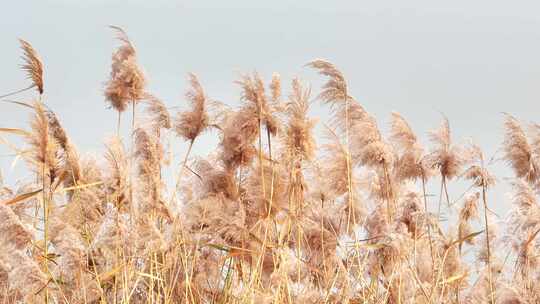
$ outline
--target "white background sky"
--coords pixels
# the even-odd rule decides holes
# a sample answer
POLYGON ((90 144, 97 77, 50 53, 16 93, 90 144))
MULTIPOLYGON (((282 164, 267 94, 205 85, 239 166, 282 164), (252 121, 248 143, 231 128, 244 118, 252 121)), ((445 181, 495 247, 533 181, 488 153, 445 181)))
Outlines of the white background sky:
MULTIPOLYGON (((149 78, 150 91, 164 100, 168 106, 183 106, 187 72, 196 72, 211 97, 233 105, 239 99, 239 89, 233 83, 240 73, 257 70, 268 80, 272 72, 279 72, 285 81, 297 76, 312 83, 314 94, 318 93, 322 78, 302 66, 313 58, 325 58, 339 66, 349 81, 352 93, 368 111, 376 116, 382 129, 387 130, 391 110, 403 114, 420 135, 440 125, 441 113, 449 117, 455 140, 473 138, 490 156, 502 145, 502 112, 509 112, 524 122, 540 122, 540 1, 331 1, 313 0, 289 1, 109 1, 41 0, 37 1, 5 1, 0 22, 0 94, 24 87, 29 83, 19 68, 21 54, 17 38, 23 38, 31 42, 41 55, 45 64, 45 81, 46 101, 58 114, 65 127, 81 151, 98 153, 102 151, 104 138, 115 131, 115 112, 106 108, 102 90, 110 69, 110 56, 117 44, 108 24, 124 27, 137 48, 140 62, 149 78)), ((27 127, 29 113, 16 105, 0 104, 0 127, 27 127)), ((27 175, 9 168, 12 159, 5 148, 0 148, 0 163, 5 179, 10 181, 27 175)), ((498 210, 504 210, 509 202, 502 197, 507 188, 503 184, 494 192, 498 210)), ((492 167, 502 184, 512 173, 499 163, 492 167)), ((326 122, 328 108, 315 106, 311 114, 326 122)), ((203 154, 213 149, 209 142, 202 141, 195 148, 196 153, 203 154)), ((175 150, 182 153, 186 146, 176 142, 175 150)), ((23 94, 18 100, 28 100, 32 94, 23 94)))

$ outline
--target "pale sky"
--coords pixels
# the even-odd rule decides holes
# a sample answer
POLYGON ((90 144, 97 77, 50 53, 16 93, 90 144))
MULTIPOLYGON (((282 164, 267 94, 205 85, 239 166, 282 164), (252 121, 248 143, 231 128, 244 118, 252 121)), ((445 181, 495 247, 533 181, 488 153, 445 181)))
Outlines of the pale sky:
MULTIPOLYGON (((351 92, 369 112, 375 115, 382 129, 387 130, 391 111, 400 112, 424 139, 427 132, 439 125, 442 112, 448 117, 456 141, 472 138, 490 156, 501 147, 503 112, 511 113, 524 122, 540 122, 540 1, 401 1, 329 1, 317 0, 283 1, 109 1, 42 0, 38 1, 7 1, 2 7, 0 22, 0 95, 29 85, 19 67, 21 62, 18 38, 28 40, 40 53, 45 65, 45 100, 58 114, 69 134, 82 152, 101 152, 105 137, 115 132, 116 113, 106 107, 102 91, 110 69, 111 53, 118 44, 108 25, 118 25, 125 29, 138 51, 139 61, 149 80, 149 90, 163 99, 168 106, 183 106, 187 71, 198 75, 209 96, 232 105, 237 104, 240 90, 233 83, 241 72, 258 71, 268 80, 273 72, 279 72, 286 83, 296 75, 312 84, 314 95, 318 93, 322 79, 303 65, 314 58, 325 58, 336 64, 347 77, 351 92)), ((0 127, 28 127, 28 111, 16 106, 0 103, 0 127)), ((10 170, 12 158, 4 156, 9 152, 2 146, 0 164, 6 181, 20 178, 17 168, 10 170)), ((501 162, 492 167, 502 183, 512 174, 501 162)), ((194 147, 197 154, 204 154, 213 149, 213 143, 204 140, 194 147)), ((316 105, 311 114, 326 122, 329 109, 316 105)), ((495 191, 497 203, 508 202, 502 196, 507 188, 502 185, 495 191)), ((12 98, 27 101, 32 94, 24 94, 12 98)), ((179 141, 175 151, 185 151, 185 146, 179 141)), ((127 131, 129 122, 126 117, 123 129, 127 131)))

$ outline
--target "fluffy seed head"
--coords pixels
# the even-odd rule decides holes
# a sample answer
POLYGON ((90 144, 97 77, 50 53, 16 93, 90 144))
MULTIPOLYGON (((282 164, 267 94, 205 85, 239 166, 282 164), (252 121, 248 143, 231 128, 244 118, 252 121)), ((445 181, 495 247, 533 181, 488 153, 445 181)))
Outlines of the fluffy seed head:
POLYGON ((530 182, 533 183, 539 179, 540 175, 540 169, 538 164, 533 157, 533 152, 525 133, 516 119, 510 115, 506 115, 505 120, 505 133, 504 146, 505 158, 512 167, 517 177, 524 178, 530 182))
POLYGON ((208 99, 196 75, 190 73, 189 76, 190 88, 186 93, 186 99, 190 102, 191 110, 180 113, 176 119, 175 128, 177 134, 186 140, 192 141, 208 128, 209 124, 209 118, 207 112, 208 99))
POLYGON ((158 98, 150 94, 147 94, 146 98, 148 106, 147 111, 150 116, 151 121, 153 127, 156 131, 160 129, 171 129, 171 118, 169 113, 164 103, 158 98))
POLYGON ((329 77, 328 81, 323 85, 323 89, 319 96, 320 99, 324 102, 333 104, 336 103, 344 103, 346 100, 352 98, 348 94, 347 84, 344 76, 340 70, 336 66, 329 62, 321 59, 317 59, 308 63, 307 66, 316 69, 321 75, 329 77))
POLYGON ((277 73, 273 73, 272 78, 271 85, 270 83, 271 97, 272 101, 275 103, 279 102, 281 97, 281 79, 279 74, 277 73))
POLYGON ((121 46, 113 53, 110 78, 106 85, 105 92, 105 97, 112 107, 119 112, 123 112, 129 103, 135 103, 144 98, 145 94, 144 90, 146 85, 146 80, 142 71, 137 62, 135 49, 124 31, 120 27, 111 26, 117 33, 117 39, 121 42, 121 46))
POLYGON ((448 180, 452 179, 460 173, 462 166, 468 161, 463 157, 464 152, 461 147, 452 144, 450 128, 448 119, 445 116, 439 129, 430 132, 430 138, 435 146, 433 150, 428 157, 428 161, 432 168, 438 169, 441 175, 448 180))
MULTIPOLYGON (((242 87, 242 92, 241 99, 245 102, 247 102, 246 107, 252 107, 254 108, 258 118, 266 127, 271 134, 274 135, 278 132, 278 128, 279 124, 277 120, 274 116, 278 105, 271 104, 268 100, 265 90, 264 81, 258 73, 253 73, 253 75, 242 75, 240 80, 235 82, 242 87)), ((274 79, 274 82, 271 86, 272 94, 277 96, 278 85, 274 79)))
POLYGON ((25 63, 22 65, 22 69, 27 73, 27 77, 32 80, 32 85, 37 89, 40 95, 44 93, 43 72, 43 65, 41 60, 38 54, 32 46, 31 44, 24 40, 19 39, 24 54, 22 57, 25 63))
POLYGON ((285 134, 285 138, 286 154, 293 158, 297 156, 301 159, 311 160, 314 157, 315 143, 312 132, 315 122, 315 121, 307 117, 309 106, 310 89, 304 89, 298 79, 294 79, 292 82, 292 92, 289 97, 289 101, 286 109, 289 116, 288 125, 285 134))

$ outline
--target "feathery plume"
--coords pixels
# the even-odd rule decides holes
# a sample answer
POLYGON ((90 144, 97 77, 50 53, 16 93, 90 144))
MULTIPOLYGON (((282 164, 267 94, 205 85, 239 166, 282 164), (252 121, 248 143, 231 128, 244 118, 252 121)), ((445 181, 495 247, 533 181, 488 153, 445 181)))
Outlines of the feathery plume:
POLYGON ((271 83, 270 82, 271 98, 272 102, 276 104, 280 102, 281 94, 281 79, 279 74, 277 73, 273 73, 271 83))
POLYGON ((144 75, 137 62, 135 48, 124 31, 120 28, 115 26, 110 27, 116 31, 118 40, 121 42, 121 46, 113 53, 110 78, 106 85, 105 92, 105 96, 107 100, 116 111, 121 112, 125 111, 129 103, 135 103, 144 98, 145 94, 144 90, 146 83, 144 75))
POLYGON ((180 113, 176 118, 175 129, 178 135, 186 140, 193 141, 203 132, 209 127, 209 117, 207 111, 209 100, 204 91, 196 75, 191 73, 189 75, 190 88, 186 93, 186 97, 191 105, 192 109, 188 111, 180 113))
POLYGON ((531 136, 531 142, 530 144, 533 149, 532 148, 533 152, 537 159, 540 158, 540 124, 533 124, 531 127, 531 133, 530 138, 531 136))
POLYGON ((33 106, 34 112, 31 123, 32 131, 29 137, 27 138, 28 142, 32 148, 31 153, 32 158, 30 162, 35 171, 44 179, 47 178, 44 182, 51 184, 56 178, 60 176, 61 162, 61 156, 58 143, 56 139, 52 137, 46 110, 41 102, 35 102, 33 106), (46 176, 41 176, 42 170, 44 170, 46 176))
POLYGON ((172 215, 170 210, 161 197, 162 183, 160 175, 161 150, 156 139, 149 134, 142 128, 135 129, 135 156, 138 160, 138 177, 141 182, 138 188, 141 194, 139 210, 143 214, 148 214, 150 210, 154 210, 169 220, 172 215))
POLYGON ((265 161, 262 166, 258 166, 253 170, 252 175, 248 178, 248 182, 246 192, 246 199, 248 203, 247 211, 261 218, 265 217, 269 214, 274 214, 278 211, 287 207, 286 194, 287 196, 286 185, 287 177, 282 167, 278 165, 273 165, 265 161), (262 190, 266 188, 266 192, 262 190))
POLYGON ((129 202, 129 196, 127 195, 128 185, 128 161, 126 155, 124 146, 118 137, 114 137, 106 144, 107 150, 105 154, 105 158, 107 162, 109 175, 107 178, 107 192, 111 197, 115 203, 114 205, 119 209, 129 202))
POLYGON ((95 236, 91 244, 91 249, 106 248, 108 247, 113 248, 126 245, 128 232, 128 220, 126 216, 119 214, 117 208, 112 204, 107 204, 105 208, 105 212, 97 226, 95 236))
POLYGON ((195 169, 201 180, 202 187, 197 192, 202 199, 208 196, 223 196, 228 199, 235 200, 238 198, 238 191, 234 176, 228 171, 205 160, 198 160, 195 165, 195 169))
POLYGON ((53 216, 50 224, 51 240, 55 247, 55 251, 59 253, 60 257, 56 262, 58 273, 60 275, 69 282, 76 282, 81 273, 86 270, 86 247, 78 231, 63 220, 61 215, 57 214, 56 216, 53 216))
POLYGON ((484 187, 487 189, 491 187, 495 184, 495 177, 489 172, 485 166, 484 161, 484 156, 479 146, 473 144, 470 150, 470 154, 469 158, 475 162, 475 164, 471 165, 462 175, 465 179, 473 181, 473 185, 480 188, 484 187))
POLYGON ((504 122, 505 129, 504 150, 505 154, 504 156, 507 161, 512 167, 517 177, 523 178, 532 183, 538 180, 540 176, 540 171, 539 164, 535 162, 532 154, 533 152, 525 133, 517 120, 513 117, 507 114, 505 117, 505 124, 504 122))
POLYGON ((479 215, 478 208, 478 203, 480 198, 480 194, 479 192, 475 192, 475 193, 469 195, 465 197, 463 205, 459 212, 459 214, 460 220, 469 222, 470 221, 474 219, 477 219, 479 215))
POLYGON ((82 176, 79 157, 77 152, 75 148, 69 139, 65 130, 60 123, 55 113, 50 110, 46 111, 50 132, 52 136, 56 141, 60 147, 63 151, 64 166, 63 170, 66 176, 64 180, 64 185, 67 187, 74 186, 81 180, 82 176))
POLYGON ((516 180, 510 185, 512 185, 514 193, 512 200, 513 204, 524 214, 528 213, 532 209, 538 206, 538 201, 535 194, 533 190, 529 184, 522 180, 516 180))
POLYGON ((442 176, 447 180, 451 180, 459 174, 463 166, 467 160, 463 155, 463 149, 459 146, 452 144, 449 122, 445 116, 440 128, 434 131, 430 132, 430 140, 434 143, 435 147, 428 157, 428 160, 433 168, 437 168, 442 176))
POLYGON ((264 124, 270 134, 275 135, 278 131, 279 124, 274 115, 277 109, 275 105, 269 103, 265 91, 265 87, 262 79, 258 73, 254 73, 253 76, 246 75, 242 75, 241 79, 235 82, 242 87, 242 94, 241 99, 248 102, 247 107, 253 107, 260 122, 264 124))
POLYGON ((344 76, 341 72, 336 66, 329 62, 321 59, 317 59, 308 63, 307 66, 316 69, 321 75, 329 77, 329 79, 323 86, 323 91, 320 93, 319 98, 326 103, 330 103, 331 104, 344 102, 347 100, 352 99, 352 97, 348 95, 348 90, 346 81, 344 76))
POLYGON ((410 150, 418 148, 418 140, 412 129, 408 123, 400 114, 396 112, 392 112, 391 130, 391 134, 390 138, 396 143, 396 146, 401 148, 404 150, 410 150))
POLYGON ((2 247, 10 245, 14 250, 23 250, 29 245, 33 238, 33 235, 30 229, 25 224, 21 222, 18 216, 7 206, 1 203, 0 204, 0 217, 2 220, 0 224, 0 233, 2 236, 2 240, 0 240, 0 244, 2 247))
MULTIPOLYGON (((354 124, 367 124, 368 127, 373 127, 374 119, 365 110, 353 97, 349 95, 346 80, 344 76, 340 70, 330 62, 319 59, 306 64, 311 67, 317 70, 320 74, 329 78, 323 86, 322 91, 317 97, 326 104, 330 104, 333 110, 335 111, 331 123, 332 127, 338 128, 345 133, 346 140, 349 140, 348 136, 352 136, 354 132, 350 130, 354 124)), ((377 135, 370 132, 363 138, 367 138, 377 135)), ((375 130, 378 131, 375 124, 375 130)))
POLYGON ((413 237, 417 238, 419 234, 423 232, 423 218, 424 220, 423 208, 421 204, 420 196, 415 191, 410 191, 401 197, 399 216, 399 221, 403 223, 407 226, 407 230, 413 237))
MULTIPOLYGON (((473 233, 471 224, 472 220, 475 220, 479 218, 478 204, 480 197, 480 192, 476 192, 465 197, 463 205, 459 210, 458 233, 459 240, 473 233)), ((470 239, 466 239, 466 243, 472 244, 473 240, 472 238, 470 239)), ((459 247, 461 253, 462 245, 460 242, 459 247)))
POLYGON ((518 245, 516 249, 517 253, 517 258, 516 267, 521 273, 524 279, 528 280, 530 274, 540 266, 540 256, 536 240, 535 240, 540 231, 540 229, 535 230, 537 231, 528 230, 525 237, 518 245))
POLYGON ((148 106, 147 111, 150 116, 150 119, 152 124, 152 128, 157 132, 161 129, 170 129, 172 125, 171 122, 171 118, 169 113, 164 103, 158 98, 150 94, 146 94, 146 98, 148 106))
POLYGON ((338 135, 330 130, 329 129, 325 135, 329 139, 329 143, 323 145, 322 148, 326 151, 323 171, 325 175, 323 177, 325 181, 330 183, 328 188, 337 196, 343 195, 349 191, 349 181, 347 171, 347 154, 346 149, 339 139, 338 135))
POLYGON ((139 166, 139 170, 138 174, 141 176, 150 177, 157 174, 159 170, 158 166, 160 157, 159 158, 157 146, 154 140, 151 135, 146 132, 143 128, 137 128, 135 131, 135 155, 140 161, 139 166))
POLYGON ((27 73, 28 78, 32 80, 32 87, 36 87, 40 95, 44 93, 43 70, 43 64, 38 54, 32 46, 31 44, 24 40, 20 39, 19 40, 22 49, 24 53, 23 58, 25 63, 22 65, 22 69, 27 73))
MULTIPOLYGON (((537 165, 538 166, 540 166, 540 124, 534 124, 531 126, 530 139, 530 144, 532 148, 534 161, 537 165)), ((536 187, 540 192, 540 175, 539 173, 539 179, 538 177, 536 183, 536 187)))
POLYGON ((346 133, 345 138, 348 134, 349 149, 350 149, 352 165, 362 165, 370 167, 379 167, 386 166, 388 169, 393 160, 393 152, 391 147, 384 140, 377 125, 375 118, 368 113, 360 104, 351 98, 347 104, 338 104, 339 107, 334 115, 332 124, 339 130, 346 133))
POLYGON ((316 121, 307 117, 309 106, 309 99, 311 91, 310 89, 304 89, 299 79, 295 78, 292 82, 292 92, 289 97, 289 101, 286 108, 289 119, 285 134, 285 152, 287 156, 293 159, 299 158, 301 160, 312 160, 314 156, 315 144, 312 132, 316 121))
POLYGON ((7 264, 9 269, 8 274, 10 290, 15 291, 22 296, 23 300, 22 302, 31 303, 36 303, 40 300, 43 300, 42 296, 39 294, 48 283, 47 275, 42 272, 36 262, 22 251, 12 249, 8 246, 3 247, 0 251, 0 260, 7 264), (8 256, 3 255, 7 252, 9 251, 8 256))
POLYGON ((245 108, 238 111, 239 112, 230 113, 225 119, 221 144, 222 152, 220 156, 227 170, 232 171, 240 166, 244 166, 250 163, 256 154, 256 150, 253 144, 258 134, 258 122, 256 112, 251 108, 245 108))

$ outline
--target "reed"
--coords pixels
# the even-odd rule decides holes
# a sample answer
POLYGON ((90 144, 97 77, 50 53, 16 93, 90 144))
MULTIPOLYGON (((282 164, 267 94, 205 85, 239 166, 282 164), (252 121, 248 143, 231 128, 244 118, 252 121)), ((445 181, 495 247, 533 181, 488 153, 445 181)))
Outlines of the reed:
POLYGON ((21 40, 25 70, 38 94, 34 103, 18 102, 22 111, 31 111, 28 130, 0 127, 0 132, 24 138, 17 145, 1 141, 27 164, 30 178, 14 184, 0 179, 0 303, 396 303, 539 303, 540 249, 540 128, 538 124, 525 125, 507 113, 502 117, 504 130, 503 159, 515 175, 510 179, 492 176, 491 167, 497 158, 486 158, 480 146, 459 144, 452 137, 449 120, 444 116, 441 126, 428 133, 430 140, 425 147, 401 113, 391 113, 389 133, 380 128, 377 118, 368 112, 369 104, 351 97, 352 89, 343 72, 327 60, 314 60, 307 65, 326 79, 315 100, 310 86, 297 78, 292 79, 289 93, 276 72, 267 83, 260 73, 243 74, 234 84, 240 87, 238 102, 227 107, 210 98, 196 75, 188 73, 187 106, 171 118, 168 104, 146 90, 147 80, 137 62, 135 47, 122 29, 113 27, 121 44, 112 55, 111 73, 104 89, 105 99, 119 116, 132 105, 131 144, 122 142, 119 123, 116 136, 106 140, 104 156, 80 154, 58 116, 49 106, 44 94, 43 63, 30 43, 21 40), (513 190, 505 220, 497 220, 490 209, 495 186, 508 182, 513 190), (331 119, 317 132, 318 119, 309 115, 313 102, 320 102, 331 111, 331 119), (206 135, 214 128, 219 142, 209 155, 200 154, 201 136, 206 135), (164 142, 173 133, 186 144, 179 167, 169 161, 167 155, 180 155, 179 148, 164 142), (442 223, 441 213, 457 208, 457 215, 442 223), (455 193, 456 183, 468 186, 464 193, 455 193), (136 104, 144 106, 138 113, 136 104))

